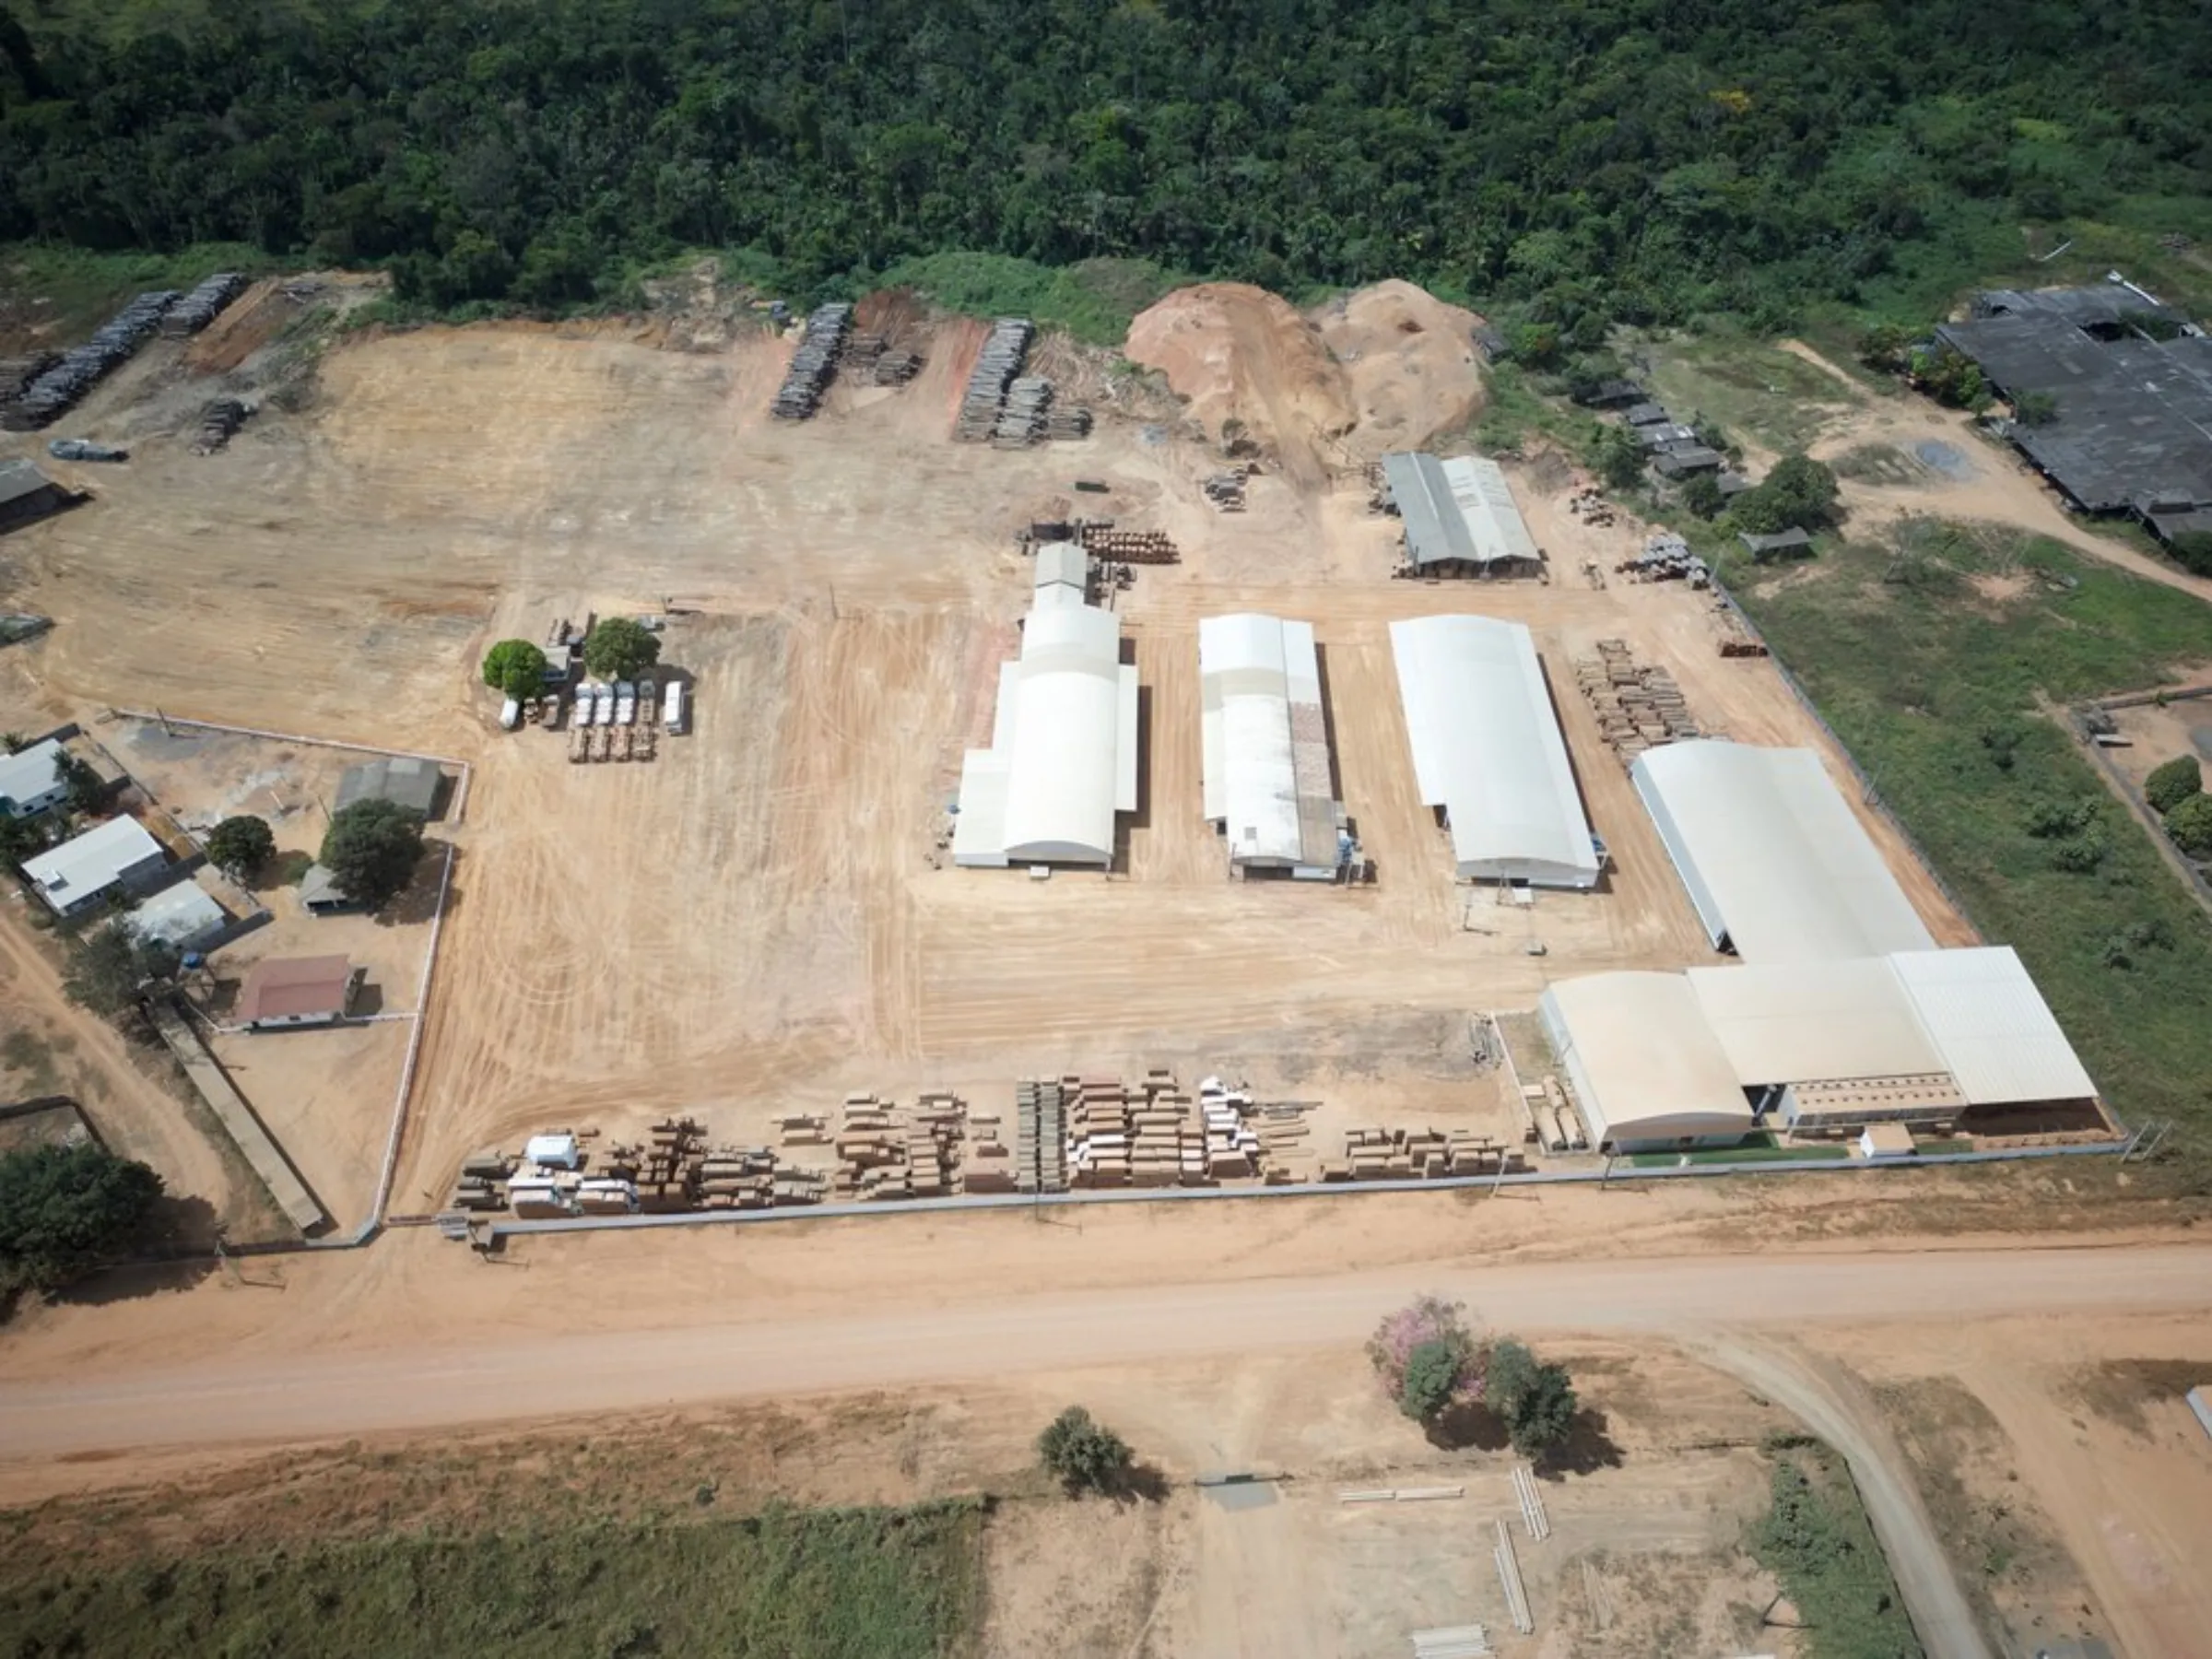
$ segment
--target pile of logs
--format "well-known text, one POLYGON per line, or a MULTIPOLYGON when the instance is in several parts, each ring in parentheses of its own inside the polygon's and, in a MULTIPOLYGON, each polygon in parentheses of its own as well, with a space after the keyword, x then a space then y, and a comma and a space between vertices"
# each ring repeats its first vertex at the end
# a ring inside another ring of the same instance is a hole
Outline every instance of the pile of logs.
POLYGON ((1600 492, 1594 488, 1583 488, 1570 497, 1566 505, 1570 515, 1582 520, 1593 527, 1610 527, 1615 522, 1614 505, 1600 492))
POLYGON ((253 407, 240 399, 225 397, 211 401, 202 412, 200 428, 193 448, 196 454, 206 455, 224 448, 253 413, 253 407))
POLYGON ((971 374, 954 431, 955 440, 979 442, 995 437, 1003 404, 1025 360, 1035 328, 1027 318, 1002 318, 994 323, 971 374))
POLYGON ((1693 587, 1703 588, 1710 583, 1710 573, 1703 560, 1691 552, 1686 541, 1678 535, 1668 532, 1654 532, 1647 540, 1645 550, 1618 564, 1617 571, 1639 581, 1688 580, 1693 587))
POLYGON ((853 308, 849 303, 832 302, 817 308, 807 318, 801 342, 772 404, 771 414, 778 418, 796 420, 810 418, 817 411, 832 375, 852 321, 853 308))
POLYGON ((1597 656, 1574 661, 1576 680, 1597 715, 1601 734, 1626 765, 1651 747, 1700 736, 1702 733, 1688 715, 1683 693, 1665 668, 1637 665, 1625 641, 1605 639, 1597 643, 1597 656))
POLYGON ((909 350, 884 350, 876 359, 873 368, 873 382, 879 386, 897 386, 911 382, 920 371, 924 360, 921 354, 909 350))
POLYGON ((209 276, 182 298, 163 317, 159 330, 165 338, 186 338, 205 329, 248 285, 244 275, 226 271, 209 276))
POLYGON ((28 382, 18 400, 0 416, 0 428, 22 431, 43 427, 72 407, 101 379, 129 359, 180 298, 175 289, 140 293, 83 345, 71 348, 28 382))
POLYGON ((1025 447, 1037 441, 1041 432, 1053 401, 1053 382, 1041 377, 1023 376, 1013 379, 1007 386, 991 438, 995 448, 1025 447))
POLYGON ((1082 524, 1077 534, 1084 547, 1096 559, 1128 564, 1163 565, 1180 562, 1180 551, 1169 536, 1159 531, 1127 531, 1112 528, 1110 522, 1082 524))
POLYGON ((1771 653, 1764 641, 1752 634, 1733 606, 1724 601, 1717 607, 1719 632, 1718 653, 1724 658, 1763 658, 1771 653))
POLYGON ((18 402, 29 384, 58 360, 57 354, 46 351, 37 351, 25 356, 0 359, 0 418, 18 402))

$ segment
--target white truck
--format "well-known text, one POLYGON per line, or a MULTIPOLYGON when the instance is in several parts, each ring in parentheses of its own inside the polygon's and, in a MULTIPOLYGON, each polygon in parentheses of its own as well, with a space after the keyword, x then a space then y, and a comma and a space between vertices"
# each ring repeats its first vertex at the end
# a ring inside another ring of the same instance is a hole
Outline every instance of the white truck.
POLYGON ((619 681, 614 688, 616 700, 615 711, 615 724, 627 727, 634 723, 636 707, 636 688, 631 681, 619 681))
POLYGON ((670 680, 665 688, 662 724, 670 735, 681 735, 686 729, 685 683, 680 680, 670 680))

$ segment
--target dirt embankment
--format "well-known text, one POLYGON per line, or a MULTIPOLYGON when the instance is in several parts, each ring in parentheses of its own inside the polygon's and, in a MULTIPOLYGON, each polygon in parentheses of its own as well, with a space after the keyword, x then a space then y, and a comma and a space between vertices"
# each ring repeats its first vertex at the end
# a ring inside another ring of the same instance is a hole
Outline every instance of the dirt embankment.
POLYGON ((1163 372, 1194 422, 1229 448, 1241 439, 1274 457, 1296 478, 1314 483, 1325 478, 1336 441, 1357 423, 1350 384, 1317 328, 1279 297, 1246 284, 1204 284, 1171 293, 1138 316, 1131 326, 1125 352, 1133 361, 1163 372))
POLYGON ((1411 283, 1393 278, 1335 300, 1312 314, 1324 342, 1342 366, 1358 420, 1345 443, 1362 461, 1378 458, 1386 452, 1422 449, 1433 435, 1460 430, 1483 406, 1483 382, 1472 337, 1481 320, 1468 311, 1446 303, 1411 283))

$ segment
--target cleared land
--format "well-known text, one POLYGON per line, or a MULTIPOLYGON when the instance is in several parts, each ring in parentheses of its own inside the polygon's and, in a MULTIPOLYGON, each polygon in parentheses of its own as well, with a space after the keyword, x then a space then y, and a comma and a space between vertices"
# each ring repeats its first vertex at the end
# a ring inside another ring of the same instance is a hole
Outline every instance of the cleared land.
MULTIPOLYGON (((478 766, 454 887, 395 1207, 430 1208, 465 1152, 559 1123, 631 1130, 668 1111, 695 1112, 728 1137, 854 1089, 955 1086, 994 1103, 1022 1073, 1171 1064, 1333 1101, 1352 1121, 1504 1124, 1493 1077, 1444 1063, 1472 1010, 1530 1006, 1550 977, 1711 957, 1654 836, 1566 673, 1567 659, 1614 635, 1676 674, 1701 722, 1746 739, 1819 743, 1768 665, 1719 660, 1703 601, 1679 588, 1422 584, 1388 580, 1394 524, 1368 515, 1358 473, 1256 479, 1249 513, 1216 515, 1194 487, 1218 460, 1175 429, 1108 422, 1089 442, 1006 454, 946 440, 976 329, 948 324, 909 389, 840 389, 822 419, 794 428, 765 416, 786 347, 759 335, 705 359, 652 349, 591 328, 430 331, 344 345, 325 363, 315 413, 265 417, 215 458, 150 436, 94 506, 10 539, 27 606, 66 619, 26 661, 56 707, 127 706, 451 754, 478 766), (1147 688, 1147 794, 1120 876, 1033 883, 932 865, 963 747, 988 731, 996 672, 1028 595, 1012 531, 1076 504, 1174 535, 1186 562, 1144 571, 1121 604, 1147 688), (1464 607, 1527 621, 1538 633, 1594 821, 1618 865, 1603 891, 1500 911, 1452 885, 1444 838, 1416 797, 1386 633, 1392 618, 1464 607), (1372 890, 1321 891, 1230 882, 1199 807, 1196 619, 1242 606, 1317 619, 1346 800, 1382 873, 1372 890), (701 613, 671 621, 665 653, 695 678, 694 730, 646 766, 572 768, 557 735, 497 733, 473 668, 484 642, 567 616, 657 609, 667 599, 701 613)), ((404 1038, 399 1028, 253 1041, 225 1059, 317 1072, 276 1114, 329 1147, 305 1172, 340 1211, 360 1185, 404 1038)), ((285 794, 307 846, 322 777, 299 756, 216 751, 172 769, 143 732, 124 745, 188 813, 285 794)), ((401 1009, 414 984, 412 929, 284 918, 240 949, 359 948, 401 1009)), ((1523 496, 1558 569, 1626 553, 1632 533, 1583 530, 1533 477, 1523 496)), ((1879 819, 1868 818, 1943 937, 1970 936, 1879 819)), ((169 383, 159 343, 105 398, 139 411, 169 383)), ((1401 334, 1417 371, 1433 341, 1401 334)), ((1384 380, 1385 330, 1363 378, 1384 380)))

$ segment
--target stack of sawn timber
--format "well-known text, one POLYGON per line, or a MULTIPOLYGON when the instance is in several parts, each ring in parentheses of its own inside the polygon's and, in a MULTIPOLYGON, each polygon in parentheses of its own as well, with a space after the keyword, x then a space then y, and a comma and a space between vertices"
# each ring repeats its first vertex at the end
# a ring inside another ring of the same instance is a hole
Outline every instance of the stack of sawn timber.
POLYGON ((1324 1182, 1432 1179, 1494 1173, 1503 1151, 1494 1141, 1471 1130, 1392 1129, 1378 1127, 1348 1129, 1345 1136, 1345 1159, 1340 1162, 1323 1162, 1319 1175, 1324 1182))
POLYGON ((1689 716, 1681 689, 1665 668, 1637 665, 1626 642, 1618 640, 1598 641, 1596 657, 1578 659, 1573 665, 1578 684, 1596 714, 1602 735, 1626 766, 1649 748, 1700 736, 1700 729, 1689 716))
POLYGON ((853 309, 850 303, 833 302, 817 308, 807 318, 803 336, 771 406, 771 414, 778 418, 795 420, 810 418, 818 410, 834 370, 852 322, 853 309))
POLYGON ((18 431, 43 427, 74 406, 97 382, 129 359, 181 296, 174 290, 158 290, 138 294, 83 345, 71 348, 29 382, 16 403, 0 417, 0 427, 18 431))
POLYGON ((1061 1079, 1024 1079, 1017 1087, 1017 1129, 1014 1178, 1015 1191, 1025 1194, 1055 1194, 1067 1190, 1065 1149, 1065 1110, 1061 1079))
POLYGON ((1082 524, 1078 535, 1083 546, 1094 558, 1121 563, 1154 565, 1179 563, 1180 550, 1166 534, 1156 531, 1128 531, 1112 528, 1111 524, 1093 522, 1082 524))
POLYGON ((839 1197, 882 1201, 946 1195, 955 1185, 965 1107, 957 1095, 935 1093, 923 1095, 911 1113, 900 1115, 890 1101, 870 1094, 848 1095, 842 1109, 841 1128, 834 1144, 839 1159, 832 1184, 839 1197))

